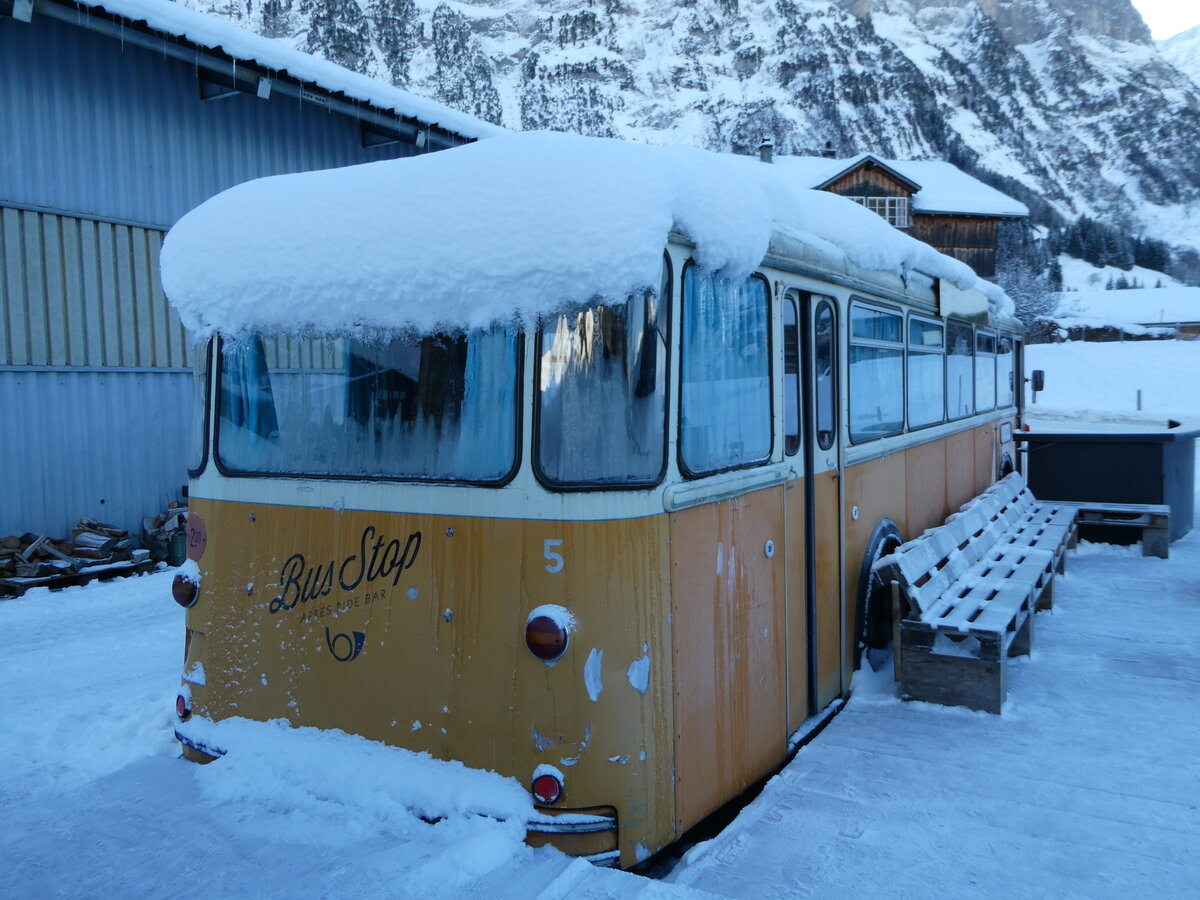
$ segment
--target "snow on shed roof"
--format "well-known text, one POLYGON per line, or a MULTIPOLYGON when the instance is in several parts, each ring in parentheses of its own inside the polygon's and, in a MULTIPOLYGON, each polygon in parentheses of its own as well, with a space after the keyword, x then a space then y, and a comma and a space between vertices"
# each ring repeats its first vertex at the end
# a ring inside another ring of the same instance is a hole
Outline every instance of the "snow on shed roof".
POLYGON ((1148 326, 1164 324, 1200 323, 1200 287, 1177 287, 1069 292, 1059 295, 1059 302, 1054 317, 1062 321, 1075 320, 1094 325, 1135 325, 1148 326))
POLYGON ((999 288, 979 280, 969 267, 904 234, 861 206, 829 193, 795 189, 777 168, 754 159, 687 148, 665 148, 555 133, 510 134, 432 154, 324 171, 275 176, 240 184, 206 201, 172 227, 161 252, 163 286, 193 334, 316 331, 335 334, 358 327, 431 330, 480 327, 516 317, 530 320, 576 299, 622 300, 630 291, 657 285, 663 250, 673 229, 694 240, 699 265, 741 279, 762 261, 773 243, 807 246, 834 273, 854 267, 897 273, 917 271, 985 292, 997 313, 1011 313, 1011 304, 999 288))
POLYGON ((217 18, 166 0, 77 0, 78 5, 106 11, 133 22, 145 22, 149 29, 183 39, 202 48, 220 51, 235 59, 255 64, 275 72, 285 72, 297 81, 314 84, 326 91, 368 104, 378 109, 440 127, 464 137, 477 139, 503 133, 505 129, 303 52, 276 40, 264 37, 217 18))
POLYGON ((875 161, 921 188, 913 195, 913 210, 917 212, 1014 217, 1028 217, 1029 211, 1025 205, 969 175, 950 163, 938 160, 891 160, 869 154, 861 154, 850 159, 831 159, 819 157, 776 157, 774 162, 792 173, 804 188, 820 188, 868 161, 875 161))

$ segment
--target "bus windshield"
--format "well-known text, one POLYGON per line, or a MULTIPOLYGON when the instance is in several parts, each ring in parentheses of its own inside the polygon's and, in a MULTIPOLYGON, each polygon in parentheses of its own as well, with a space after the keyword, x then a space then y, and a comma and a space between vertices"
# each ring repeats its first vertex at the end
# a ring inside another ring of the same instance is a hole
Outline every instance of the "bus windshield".
POLYGON ((243 473, 390 478, 485 483, 503 481, 516 464, 518 337, 513 329, 495 328, 466 334, 429 336, 368 343, 352 339, 307 340, 254 338, 222 344, 216 456, 226 470, 243 473))

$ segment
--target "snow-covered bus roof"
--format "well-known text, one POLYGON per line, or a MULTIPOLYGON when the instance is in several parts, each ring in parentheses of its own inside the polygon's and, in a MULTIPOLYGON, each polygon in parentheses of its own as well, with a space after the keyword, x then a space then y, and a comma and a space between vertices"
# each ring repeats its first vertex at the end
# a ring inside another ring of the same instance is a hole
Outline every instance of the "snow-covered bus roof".
POLYGON ((884 272, 894 281, 916 272, 986 295, 993 317, 1011 316, 1012 304, 998 287, 979 279, 970 268, 897 230, 860 205, 828 193, 798 189, 780 168, 751 158, 687 148, 666 148, 555 133, 510 134, 432 154, 329 170, 263 178, 232 187, 187 214, 171 229, 162 249, 162 279, 167 293, 193 335, 316 332, 328 334, 364 329, 435 331, 480 327, 514 319, 529 321, 575 300, 622 301, 631 291, 658 284, 664 247, 673 231, 694 242, 696 263, 735 280, 746 276, 767 256, 788 258, 801 247, 805 258, 830 274, 870 281, 863 273, 884 272))
POLYGON ((280 41, 264 37, 220 19, 166 0, 75 0, 79 6, 103 11, 131 22, 143 22, 151 31, 183 40, 197 47, 220 52, 235 60, 252 63, 264 69, 368 105, 377 109, 441 128, 468 139, 477 139, 503 133, 505 129, 293 48, 280 41))

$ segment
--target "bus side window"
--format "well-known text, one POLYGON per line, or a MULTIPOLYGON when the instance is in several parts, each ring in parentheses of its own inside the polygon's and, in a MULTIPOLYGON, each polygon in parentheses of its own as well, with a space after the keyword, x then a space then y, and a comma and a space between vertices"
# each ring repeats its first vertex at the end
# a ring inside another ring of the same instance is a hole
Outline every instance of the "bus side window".
POLYGON ((860 441, 900 433, 904 427, 904 350, 901 315, 856 304, 852 305, 850 315, 849 390, 851 440, 860 441))
POLYGON ((736 285, 691 264, 684 272, 679 459, 685 474, 697 476, 766 462, 772 451, 772 433, 769 291, 766 280, 755 275, 736 285))
POLYGON ((783 350, 785 451, 787 455, 795 455, 800 447, 799 404, 799 340, 798 315, 795 296, 790 296, 785 299, 783 306, 783 350))
POLYGON ((1014 402, 1015 391, 1013 341, 1011 337, 1001 336, 998 342, 997 371, 997 406, 1004 408, 1011 407, 1014 402))
POLYGON ((910 317, 909 321, 907 369, 908 383, 908 420, 910 429, 943 422, 945 417, 945 349, 944 326, 936 322, 910 317))
POLYGON ((536 474, 549 486, 569 489, 587 484, 617 488, 656 484, 665 472, 667 376, 665 340, 669 323, 669 270, 665 260, 660 292, 648 291, 631 294, 623 305, 577 305, 544 320, 539 335, 534 454, 536 474))
POLYGON ((956 419, 971 415, 974 411, 974 385, 973 334, 971 326, 951 321, 947 323, 947 343, 948 351, 946 359, 947 375, 947 411, 950 419, 956 419))
POLYGON ((982 332, 976 332, 976 354, 975 367, 976 371, 975 388, 976 411, 981 412, 995 408, 997 396, 996 361, 996 335, 982 332))
POLYGON ((836 415, 836 380, 837 376, 835 323, 832 305, 828 302, 822 302, 815 313, 814 357, 816 388, 816 436, 820 450, 830 450, 834 444, 837 424, 836 415))

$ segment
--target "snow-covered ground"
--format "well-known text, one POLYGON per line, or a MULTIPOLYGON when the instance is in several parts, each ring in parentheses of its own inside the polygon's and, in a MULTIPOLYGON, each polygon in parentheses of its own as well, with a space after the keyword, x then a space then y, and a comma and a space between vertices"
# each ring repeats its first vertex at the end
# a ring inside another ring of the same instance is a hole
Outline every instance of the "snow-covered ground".
MULTIPOLYGON (((598 868, 522 844, 519 824, 463 813, 473 795, 498 808, 519 808, 512 783, 338 734, 246 724, 235 739, 254 750, 203 768, 180 761, 171 730, 182 657, 183 613, 170 599, 170 572, 0 602, 0 756, 7 764, 0 786, 0 896, 140 897, 411 896, 590 898, 730 896, 1190 897, 1200 882, 1200 716, 1200 531, 1172 544, 1170 560, 1143 558, 1137 549, 1086 545, 1069 558, 1067 576, 1057 584, 1054 611, 1038 615, 1033 656, 1012 661, 1008 704, 1002 717, 900 701, 886 678, 859 675, 847 708, 717 838, 694 847, 664 882, 598 868)), ((1151 343, 1031 347, 1030 366, 1048 371, 1038 410, 1110 420, 1125 413, 1134 381, 1153 389, 1157 417, 1195 418, 1200 401, 1200 344, 1151 343)), ((1034 426, 1054 427, 1053 415, 1034 426)))

